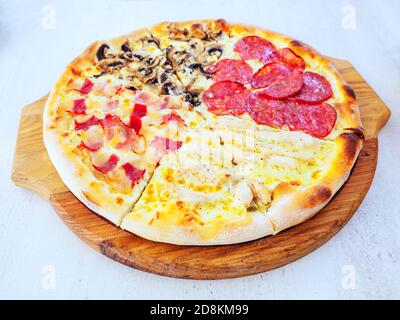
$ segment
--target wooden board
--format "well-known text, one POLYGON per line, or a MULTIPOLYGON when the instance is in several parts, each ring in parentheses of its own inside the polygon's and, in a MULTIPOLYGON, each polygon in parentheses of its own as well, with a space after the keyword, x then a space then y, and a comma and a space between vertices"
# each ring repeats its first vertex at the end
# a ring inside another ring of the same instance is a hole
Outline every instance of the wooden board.
POLYGON ((146 240, 116 227, 88 209, 75 198, 64 185, 49 159, 42 140, 42 113, 47 96, 23 108, 21 118, 15 154, 12 178, 16 185, 30 189, 49 200, 65 224, 80 238, 96 250, 119 262, 138 269, 163 275, 182 278, 201 279, 218 279, 238 277, 266 271, 286 264, 300 258, 319 247, 339 231, 353 215, 366 194, 372 181, 376 167, 378 151, 377 135, 380 128, 386 123, 390 116, 390 111, 351 65, 347 61, 333 59, 337 67, 355 91, 359 101, 363 124, 366 130, 366 142, 349 180, 328 205, 311 219, 304 223, 286 230, 276 235, 245 243, 232 245, 204 247, 171 245, 146 240))

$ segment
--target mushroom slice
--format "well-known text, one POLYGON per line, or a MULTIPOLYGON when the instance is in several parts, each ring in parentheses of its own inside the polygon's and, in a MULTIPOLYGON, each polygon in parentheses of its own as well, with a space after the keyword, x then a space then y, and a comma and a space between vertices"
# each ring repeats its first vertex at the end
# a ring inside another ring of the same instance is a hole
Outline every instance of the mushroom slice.
POLYGON ((190 34, 187 28, 179 29, 176 25, 175 23, 170 23, 168 27, 169 33, 170 33, 169 38, 173 40, 186 41, 190 40, 190 34))
POLYGON ((127 41, 121 45, 121 50, 124 52, 132 52, 132 51, 129 45, 129 41, 127 41))
POLYGON ((166 70, 164 71, 159 73, 158 78, 158 82, 161 84, 165 83, 169 78, 170 80, 171 72, 170 70, 166 70))
POLYGON ((226 21, 223 19, 217 19, 219 20, 213 21, 208 25, 208 33, 211 39, 215 39, 222 35, 222 33, 227 31, 228 29, 228 27, 226 21))
POLYGON ((96 54, 97 59, 100 63, 100 61, 108 58, 111 56, 108 53, 110 46, 107 44, 104 43, 98 47, 96 54))
POLYGON ((167 60, 168 61, 172 63, 172 69, 180 68, 178 67, 183 64, 186 60, 188 55, 188 52, 185 50, 178 50, 171 46, 167 47, 165 52, 167 60))
POLYGON ((115 70, 119 70, 120 69, 126 65, 126 61, 122 59, 118 58, 110 58, 108 59, 104 59, 100 61, 98 65, 99 69, 103 71, 104 72, 111 72, 115 70))
POLYGON ((144 61, 144 63, 145 67, 149 68, 153 68, 159 64, 161 60, 160 57, 156 56, 154 57, 147 57, 144 61))
POLYGON ((178 91, 178 89, 176 85, 175 85, 171 82, 166 82, 161 86, 160 93, 164 95, 177 95, 178 91))
POLYGON ((191 29, 192 37, 204 40, 208 40, 209 38, 209 36, 206 30, 206 27, 202 24, 196 23, 191 26, 191 29))
POLYGON ((212 77, 212 73, 205 70, 204 69, 203 65, 199 63, 193 63, 188 66, 188 70, 189 69, 191 73, 195 70, 197 69, 198 70, 204 75, 207 77, 212 77))
POLYGON ((145 67, 141 67, 143 68, 138 69, 136 75, 137 73, 137 77, 142 81, 146 83, 155 78, 157 78, 157 74, 156 73, 153 69, 145 67))
POLYGON ((131 47, 130 49, 129 42, 127 41, 121 45, 121 49, 122 53, 119 56, 120 58, 128 60, 132 60, 133 57, 131 47))
POLYGON ((204 50, 204 42, 197 38, 192 38, 188 43, 191 52, 192 52, 195 54, 201 54, 204 50))
POLYGON ((214 55, 218 57, 216 58, 220 58, 223 52, 223 48, 220 44, 214 43, 209 45, 205 48, 205 50, 209 56, 214 55))
POLYGON ((200 96, 200 92, 193 90, 191 91, 186 91, 185 94, 185 101, 189 103, 191 106, 196 107, 200 105, 201 103, 200 96))

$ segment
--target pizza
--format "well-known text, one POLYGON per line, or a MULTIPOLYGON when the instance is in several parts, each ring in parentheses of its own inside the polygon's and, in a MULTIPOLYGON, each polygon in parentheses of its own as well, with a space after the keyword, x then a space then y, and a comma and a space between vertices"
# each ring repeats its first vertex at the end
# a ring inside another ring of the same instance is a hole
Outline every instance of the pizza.
POLYGON ((44 110, 43 138, 50 158, 65 185, 89 209, 127 231, 151 240, 182 245, 210 245, 240 243, 275 234, 309 219, 326 205, 347 179, 363 144, 364 136, 354 91, 343 79, 331 62, 306 44, 283 35, 251 26, 229 23, 221 19, 183 22, 166 22, 107 41, 98 41, 92 44, 66 68, 52 90, 44 110))

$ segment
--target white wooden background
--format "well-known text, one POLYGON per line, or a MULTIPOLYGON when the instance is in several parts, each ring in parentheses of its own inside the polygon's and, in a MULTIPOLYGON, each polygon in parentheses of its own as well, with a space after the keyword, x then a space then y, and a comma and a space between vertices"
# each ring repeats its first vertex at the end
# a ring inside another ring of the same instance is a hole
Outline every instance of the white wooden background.
POLYGON ((97 298, 210 299, 305 298, 400 298, 400 69, 400 0, 355 1, 349 0, 327 1, 234 1, 230 0, 196 1, 55 1, 12 1, 0 0, 0 255, 0 298, 97 298), (56 215, 48 203, 31 192, 15 187, 10 180, 10 175, 20 108, 48 92, 65 65, 95 39, 105 39, 164 20, 179 20, 208 17, 222 17, 228 20, 255 24, 288 34, 311 44, 325 54, 351 61, 393 111, 391 120, 381 133, 378 170, 370 192, 354 217, 339 234, 315 252, 287 266, 262 274, 238 279, 218 281, 190 281, 162 277, 135 270, 119 264, 94 251, 72 234, 56 215))

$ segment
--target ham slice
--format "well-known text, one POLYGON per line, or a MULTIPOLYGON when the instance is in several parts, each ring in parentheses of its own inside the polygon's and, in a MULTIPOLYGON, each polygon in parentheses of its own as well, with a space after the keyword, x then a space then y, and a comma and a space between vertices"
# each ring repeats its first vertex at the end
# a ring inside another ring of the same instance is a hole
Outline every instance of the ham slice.
POLYGON ((122 167, 124 170, 127 177, 128 177, 132 184, 132 188, 138 181, 140 181, 144 175, 145 171, 146 170, 139 169, 129 163, 125 163, 122 167))
POLYGON ((119 158, 117 155, 113 154, 112 153, 108 160, 101 165, 97 166, 93 164, 93 167, 98 171, 104 174, 105 174, 114 169, 116 166, 119 160, 119 158))

